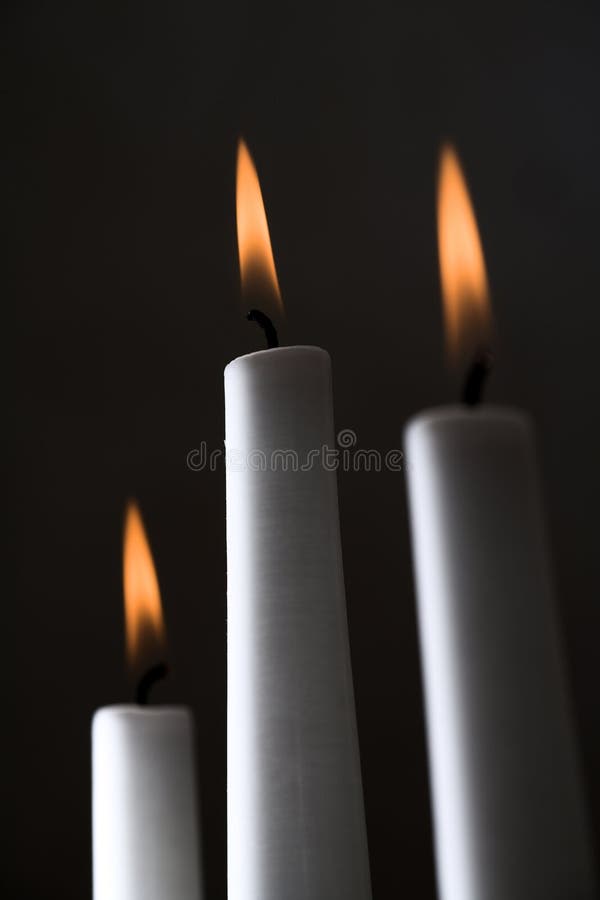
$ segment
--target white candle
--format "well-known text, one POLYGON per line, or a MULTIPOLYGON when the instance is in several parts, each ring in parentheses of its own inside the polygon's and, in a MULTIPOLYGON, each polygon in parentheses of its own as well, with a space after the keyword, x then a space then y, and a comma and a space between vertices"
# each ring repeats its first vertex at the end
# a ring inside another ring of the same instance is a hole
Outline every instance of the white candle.
POLYGON ((92 730, 93 807, 93 884, 94 900, 198 900, 202 895, 199 860, 199 835, 194 758, 193 720, 190 711, 182 707, 122 705, 105 707, 95 713, 92 730))
POLYGON ((294 471, 324 447, 334 448, 329 355, 315 347, 290 347, 255 353, 235 360, 225 370, 227 476, 228 624, 228 760, 229 900, 364 900, 370 896, 369 872, 346 616, 335 472, 325 470, 320 456, 307 471, 294 471))
MULTIPOLYGON (((227 485, 228 624, 228 900, 369 900, 371 895, 366 834, 347 627, 335 471, 323 464, 322 447, 335 448, 329 355, 316 347, 288 347, 249 354, 233 361, 225 370, 227 485)), ((240 196, 240 167, 249 169, 251 178, 256 176, 244 146, 239 148, 238 201, 240 196)), ((267 231, 260 193, 259 226, 267 231)))
MULTIPOLYGON (((191 712, 185 707, 133 705, 106 706, 95 713, 92 729, 93 900, 200 900, 202 891, 199 855, 200 842, 194 757, 194 726, 191 712)), ((136 506, 130 503, 126 522, 124 570, 128 654, 132 664, 150 658, 155 660, 164 640, 158 583, 142 521, 136 506)), ((161 667, 157 666, 141 684, 140 694, 144 695, 152 680, 152 674, 161 675, 161 667)))
MULTIPOLYGON (((511 409, 463 406, 427 411, 410 422, 404 435, 426 711, 438 881, 442 900, 549 900, 569 897, 590 900, 596 896, 592 857, 571 718, 566 695, 531 425, 524 414, 511 409)), ((473 240, 474 221, 456 158, 449 149, 443 159, 440 187, 440 253, 445 294, 469 299, 486 297, 487 287, 478 239, 473 240), (472 269, 448 272, 445 265, 461 266, 468 259, 472 269), (480 284, 465 284, 476 267, 480 284), (452 197, 452 219, 447 219, 447 196, 452 197)), ((471 326, 476 322, 486 330, 484 310, 466 310, 471 326)), ((447 311, 448 323, 457 322, 457 310, 447 311)))
POLYGON ((547 900, 570 897, 593 898, 595 893, 584 808, 570 717, 565 692, 531 427, 527 417, 515 411, 489 407, 474 411, 453 407, 425 412, 408 425, 405 442, 433 799, 438 876, 442 900, 547 900))

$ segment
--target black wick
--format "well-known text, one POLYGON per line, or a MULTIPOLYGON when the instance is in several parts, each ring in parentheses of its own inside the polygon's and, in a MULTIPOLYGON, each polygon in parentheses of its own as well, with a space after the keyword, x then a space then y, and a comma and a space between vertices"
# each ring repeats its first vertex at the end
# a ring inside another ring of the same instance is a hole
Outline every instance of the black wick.
POLYGON ((256 309, 253 309, 248 312, 246 317, 248 321, 254 321, 262 328, 265 334, 268 349, 276 348, 279 346, 279 342, 277 332, 270 318, 260 310, 256 309))
POLYGON ((156 682, 165 678, 168 673, 168 667, 166 663, 160 662, 147 670, 138 683, 136 691, 136 702, 140 705, 147 705, 150 691, 156 682))
POLYGON ((492 354, 489 350, 485 350, 477 355, 475 359, 467 373, 463 387, 462 394, 462 402, 468 406, 474 406, 479 404, 482 400, 483 391, 485 384, 493 366, 493 358, 492 354))

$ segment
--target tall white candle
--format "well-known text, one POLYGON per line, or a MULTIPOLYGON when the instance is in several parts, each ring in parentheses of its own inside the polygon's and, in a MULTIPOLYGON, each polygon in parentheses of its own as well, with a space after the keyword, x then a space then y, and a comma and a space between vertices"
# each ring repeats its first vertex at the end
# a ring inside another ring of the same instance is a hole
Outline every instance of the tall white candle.
POLYGON ((432 786, 438 876, 442 900, 544 900, 595 897, 590 849, 572 728, 565 691, 530 420, 514 410, 487 407, 476 411, 450 407, 418 415, 407 427, 405 442, 432 786))
POLYGON ((232 362, 225 370, 227 477, 228 622, 228 840, 229 900, 367 900, 371 895, 346 615, 335 473, 322 465, 321 448, 335 448, 329 355, 315 347, 289 347, 250 354, 232 362))
MULTIPOLYGON (((592 900, 596 895, 592 858, 576 749, 565 687, 531 425, 520 411, 485 406, 432 409, 412 419, 404 436, 425 698, 438 881, 442 900, 592 900)), ((486 331, 486 314, 479 302, 488 293, 482 256, 469 203, 456 157, 448 149, 443 159, 440 187, 440 252, 445 295, 475 305, 465 311, 447 310, 451 341, 459 338, 460 315, 467 315, 467 326, 486 331)))
MULTIPOLYGON (((335 447, 329 354, 315 347, 286 347, 249 354, 233 361, 225 370, 227 485, 228 628, 228 900, 369 900, 371 895, 366 833, 346 615, 335 471, 322 452, 335 447)), ((278 286, 258 180, 246 146, 241 143, 238 158, 238 231, 242 275, 246 289, 256 296, 273 293, 279 305, 278 286)))
MULTIPOLYGON (((93 900, 199 900, 202 896, 199 822, 194 757, 194 726, 191 712, 184 707, 131 704, 104 707, 95 713, 92 729, 93 900)), ((135 504, 130 504, 126 522, 124 571, 128 652, 132 664, 150 658, 156 659, 163 640, 162 616, 158 584, 141 518, 135 504)))

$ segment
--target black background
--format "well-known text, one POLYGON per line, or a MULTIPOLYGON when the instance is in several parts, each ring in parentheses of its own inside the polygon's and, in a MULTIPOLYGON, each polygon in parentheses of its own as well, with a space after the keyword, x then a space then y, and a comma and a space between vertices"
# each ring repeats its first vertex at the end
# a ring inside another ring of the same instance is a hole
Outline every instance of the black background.
MULTIPOLYGON (((225 898, 225 589, 224 472, 192 473, 185 455, 202 441, 217 449, 223 438, 222 367, 235 355, 262 347, 259 331, 243 321, 235 243, 234 174, 236 140, 245 134, 259 169, 286 310, 285 342, 321 344, 333 357, 337 427, 354 428, 362 448, 398 448, 405 418, 423 407, 452 399, 457 386, 445 370, 435 242, 434 177, 439 143, 446 135, 455 139, 469 178, 490 274, 500 353, 489 399, 524 406, 537 422, 561 614, 592 813, 600 823, 600 720, 598 711, 600 442, 598 402, 600 155, 600 12, 592 2, 314 3, 87 2, 60 0, 4 8, 10 100, 6 114, 8 243, 16 242, 16 383, 18 460, 15 477, 18 592, 4 594, 5 616, 16 618, 16 655, 7 697, 15 712, 16 766, 3 766, 16 848, 2 861, 3 897, 80 899, 91 896, 89 727, 93 709, 131 695, 124 664, 120 569, 122 516, 126 497, 136 495, 144 513, 161 581, 174 673, 156 697, 190 703, 197 714, 208 898, 225 898)), ((350 626, 375 897, 435 897, 420 682, 403 475, 342 473, 339 482, 350 626)))

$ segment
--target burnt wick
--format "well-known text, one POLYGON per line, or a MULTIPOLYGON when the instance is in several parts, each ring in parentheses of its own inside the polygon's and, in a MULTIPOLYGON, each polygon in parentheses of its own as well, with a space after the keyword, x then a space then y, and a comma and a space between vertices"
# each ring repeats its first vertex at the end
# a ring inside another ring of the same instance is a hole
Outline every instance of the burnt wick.
POLYGON ((264 331, 268 349, 276 348, 279 346, 279 342, 277 332, 270 318, 260 310, 256 309, 253 309, 248 312, 246 317, 248 321, 255 321, 264 331))
POLYGON ((464 382, 461 399, 464 404, 468 406, 475 406, 481 403, 483 398, 483 391, 488 378, 493 366, 493 356, 490 350, 484 350, 477 355, 468 371, 464 382))
POLYGON ((140 705, 148 705, 150 692, 155 683, 165 678, 169 671, 166 663, 161 662, 149 668, 140 679, 137 686, 136 693, 136 703, 140 705))

